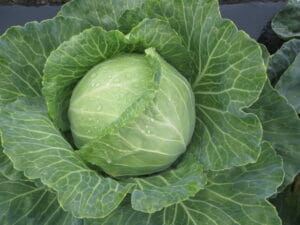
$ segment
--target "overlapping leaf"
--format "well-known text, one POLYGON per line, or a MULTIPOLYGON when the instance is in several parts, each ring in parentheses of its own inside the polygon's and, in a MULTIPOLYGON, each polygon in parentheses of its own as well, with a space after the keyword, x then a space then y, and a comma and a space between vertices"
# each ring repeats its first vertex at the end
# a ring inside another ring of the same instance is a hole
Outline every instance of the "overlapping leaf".
POLYGON ((1 147, 0 154, 0 174, 8 179, 13 180, 17 180, 25 178, 23 172, 15 170, 12 163, 8 157, 3 153, 3 149, 1 147))
POLYGON ((285 39, 296 38, 300 38, 300 28, 299 24, 300 18, 300 1, 296 0, 289 0, 287 5, 276 15, 272 21, 272 27, 275 32, 282 38, 285 39))
POLYGON ((67 19, 59 17, 58 18, 47 20, 41 23, 32 22, 27 24, 23 27, 15 27, 8 29, 0 39, 0 73, 1 77, 0 88, 0 104, 1 106, 16 99, 21 96, 36 96, 41 95, 42 78, 44 65, 50 53, 61 43, 90 26, 85 22, 74 19, 67 19))
POLYGON ((131 200, 132 208, 139 211, 150 213, 160 210, 171 205, 176 204, 189 198, 194 196, 199 190, 203 189, 206 183, 206 177, 203 171, 202 167, 190 153, 186 153, 186 155, 179 165, 175 168, 171 168, 170 170, 151 177, 129 179, 128 181, 137 184, 137 186, 131 195, 131 200))
POLYGON ((104 217, 112 211, 118 206, 132 186, 130 184, 123 186, 117 182, 110 178, 104 178, 95 172, 91 170, 75 155, 70 146, 64 139, 52 123, 48 117, 44 101, 40 98, 29 99, 29 97, 18 101, 7 106, 1 114, 1 128, 3 135, 4 150, 13 162, 16 168, 25 172, 26 177, 33 179, 39 178, 46 185, 57 191, 59 201, 65 210, 71 211, 74 216, 81 217, 104 217))
POLYGON ((145 19, 134 27, 128 35, 129 36, 129 40, 136 44, 136 50, 143 50, 151 47, 156 49, 159 54, 168 62, 173 66, 183 75, 188 79, 192 79, 191 78, 195 72, 194 68, 192 55, 186 49, 180 36, 171 28, 169 24, 161 20, 157 19, 145 19))
POLYGON ((300 154, 300 121, 295 111, 292 106, 288 103, 286 99, 279 94, 276 90, 272 88, 269 82, 267 82, 261 95, 258 101, 253 105, 249 111, 255 113, 259 117, 261 121, 263 126, 264 132, 263 138, 272 144, 276 151, 280 154, 283 159, 284 164, 285 178, 284 182, 281 188, 283 188, 293 181, 294 177, 300 172, 300 166, 299 162, 300 154))
MULTIPOLYGON (((271 58, 268 70, 269 76, 272 82, 272 83, 279 92, 288 99, 289 103, 292 104, 296 111, 300 114, 300 53, 300 40, 292 39, 284 44, 271 58)), ((300 26, 300 20, 299 23, 300 26)))
POLYGON ((295 59, 294 61, 282 75, 277 83, 275 87, 279 91, 281 95, 285 96, 288 100, 288 101, 295 109, 298 114, 300 114, 300 50, 299 53, 295 59))
POLYGON ((297 55, 299 54, 300 50, 300 40, 296 39, 294 39, 284 43, 280 49, 273 55, 271 56, 270 63, 268 67, 268 74, 270 81, 271 79, 272 84, 274 84, 278 81, 280 77, 288 68, 294 61, 297 55))
POLYGON ((2 225, 42 225, 51 225, 55 224, 64 225, 82 225, 83 221, 75 218, 69 213, 65 212, 60 206, 57 200, 56 194, 49 191, 45 189, 40 187, 36 187, 33 182, 26 180, 18 180, 12 181, 0 175, 0 220, 2 225))
POLYGON ((46 62, 44 71, 43 90, 44 95, 46 98, 49 109, 49 113, 55 124, 63 130, 67 130, 69 125, 67 117, 68 115, 67 111, 72 92, 75 86, 80 79, 94 66, 108 58, 121 53, 127 49, 130 49, 128 42, 123 34, 118 31, 111 31, 107 32, 100 27, 93 27, 65 42, 56 50, 51 53, 46 62))
POLYGON ((280 217, 282 220, 282 224, 285 225, 298 225, 300 222, 300 182, 299 175, 295 180, 294 184, 289 185, 284 191, 280 193, 274 198, 270 199, 271 203, 275 205, 280 217))

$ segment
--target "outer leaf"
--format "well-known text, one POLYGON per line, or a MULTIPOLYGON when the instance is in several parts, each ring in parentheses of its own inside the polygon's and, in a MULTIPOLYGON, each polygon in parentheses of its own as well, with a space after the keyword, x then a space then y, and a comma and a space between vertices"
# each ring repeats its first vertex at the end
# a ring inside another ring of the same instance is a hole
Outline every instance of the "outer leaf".
POLYGON ((283 188, 293 181, 294 177, 300 172, 300 166, 299 162, 300 154, 300 121, 295 111, 292 106, 288 104, 287 100, 283 97, 279 95, 277 91, 271 87, 271 85, 267 82, 261 95, 258 101, 253 105, 249 111, 257 114, 261 121, 263 125, 264 131, 264 139, 271 143, 275 149, 281 156, 283 158, 285 175, 285 179, 283 184, 281 188, 283 188))
POLYGON ((65 212, 59 205, 55 194, 43 188, 37 188, 34 183, 27 180, 17 180, 13 181, 9 180, 4 177, 0 176, 0 219, 2 225, 51 225, 55 224, 64 225, 82 225, 83 221, 75 218, 69 213, 65 212))
POLYGON ((270 81, 271 79, 272 84, 274 84, 278 81, 280 77, 288 68, 294 61, 297 55, 299 54, 300 50, 300 40, 294 39, 284 43, 280 49, 273 55, 271 56, 270 63, 268 69, 268 74, 270 81))
POLYGON ((118 207, 119 208, 106 217, 102 219, 98 219, 94 220, 90 219, 88 220, 84 220, 84 225, 138 225, 166 225, 163 221, 163 213, 161 212, 151 214, 139 212, 132 209, 129 200, 125 201, 118 207))
POLYGON ((151 214, 140 213, 130 209, 130 205, 123 205, 107 217, 101 220, 95 221, 86 221, 88 225, 104 224, 107 225, 129 225, 133 224, 142 225, 200 225, 212 225, 226 224, 241 225, 252 225, 257 224, 276 225, 282 224, 273 206, 265 200, 275 192, 277 188, 281 183, 283 177, 282 160, 267 142, 262 145, 262 152, 257 162, 246 166, 235 168, 217 173, 210 173, 208 186, 203 190, 198 193, 195 197, 167 208, 157 213, 151 214))
POLYGON ((133 9, 142 5, 143 1, 141 0, 111 0, 107 1, 91 0, 88 1, 84 0, 79 0, 73 1, 64 5, 58 15, 61 15, 65 17, 74 18, 78 19, 82 21, 87 21, 94 26, 98 26, 102 27, 107 30, 114 30, 118 29, 119 25, 118 21, 121 16, 125 11, 129 9, 133 9))
POLYGON ((272 21, 272 27, 275 32, 282 38, 285 39, 296 38, 294 37, 300 38, 300 2, 297 0, 289 0, 288 3, 285 8, 284 8, 276 15, 272 21))
POLYGON ((282 192, 277 195, 276 198, 270 199, 271 202, 275 205, 282 220, 283 225, 296 225, 300 224, 300 180, 298 175, 298 180, 296 177, 294 184, 293 184, 289 186, 282 192))
POLYGON ((56 50, 52 52, 47 60, 44 71, 43 90, 49 109, 50 116, 56 125, 63 130, 67 130, 69 126, 68 118, 67 117, 68 113, 67 112, 71 95, 74 87, 79 80, 94 66, 108 58, 120 53, 129 47, 128 42, 123 34, 118 31, 110 31, 108 32, 99 27, 93 27, 65 42, 56 50))
POLYGON ((19 171, 18 171, 14 168, 12 163, 8 157, 3 153, 3 149, 1 147, 0 154, 0 174, 1 174, 6 178, 12 180, 16 180, 23 179, 25 178, 23 172, 19 171))
POLYGON ((260 151, 260 145, 262 133, 262 129, 258 118, 254 115, 244 113, 242 109, 249 106, 258 98, 266 78, 263 59, 260 47, 243 32, 239 32, 233 23, 227 20, 221 19, 218 7, 218 2, 214 0, 189 0, 185 1, 175 0, 149 0, 147 7, 149 16, 158 17, 168 21, 171 26, 182 38, 185 46, 193 53, 195 66, 198 72, 194 77, 193 82, 194 93, 196 98, 197 124, 194 140, 199 147, 199 159, 207 169, 219 170, 245 164, 256 161, 260 151))
POLYGON ((300 114, 300 50, 299 53, 292 64, 291 64, 281 77, 275 87, 280 93, 281 94, 287 98, 289 103, 293 106, 298 114, 300 114))
POLYGON ((3 140, 5 152, 12 160, 16 169, 24 171, 26 176, 32 179, 40 178, 45 185, 52 188, 58 192, 58 200, 64 209, 71 212, 75 217, 105 217, 118 206, 130 189, 132 185, 122 186, 117 182, 109 178, 103 178, 94 171, 89 169, 74 153, 70 145, 64 139, 48 118, 45 104, 43 99, 37 98, 30 99, 26 98, 8 105, 1 114, 0 119, 0 126, 3 132, 2 136, 3 140))
POLYGON ((0 75, 1 79, 0 88, 0 106, 12 101, 21 96, 37 96, 41 94, 41 84, 43 73, 44 64, 51 51, 57 48, 60 43, 68 39, 74 35, 89 27, 87 23, 73 19, 67 19, 59 17, 54 19, 45 21, 41 23, 34 22, 26 24, 25 27, 14 27, 7 30, 5 34, 0 37, 0 75))
POLYGON ((203 189, 206 182, 206 177, 203 172, 203 168, 197 161, 194 156, 187 152, 184 158, 178 166, 167 171, 151 177, 139 178, 130 179, 129 181, 137 184, 137 188, 132 192, 131 198, 131 202, 133 209, 144 212, 148 213, 152 213, 174 204, 185 200, 189 198, 194 196, 201 189, 203 189))

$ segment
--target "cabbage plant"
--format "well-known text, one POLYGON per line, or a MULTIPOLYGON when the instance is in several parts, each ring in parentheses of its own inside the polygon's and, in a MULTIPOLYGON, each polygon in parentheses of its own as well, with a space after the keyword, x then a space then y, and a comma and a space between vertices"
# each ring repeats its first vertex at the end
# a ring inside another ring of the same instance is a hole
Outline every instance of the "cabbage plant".
POLYGON ((234 23, 221 17, 217 0, 73 0, 62 7, 57 16, 52 19, 10 28, 0 38, 0 123, 2 147, 0 154, 0 220, 2 225, 45 225, 49 224, 80 225, 132 225, 267 224, 274 225, 282 223, 275 209, 267 199, 289 184, 300 170, 297 158, 300 136, 300 122, 294 110, 282 96, 272 87, 267 79, 266 66, 269 56, 261 46, 244 32, 237 29, 234 23))

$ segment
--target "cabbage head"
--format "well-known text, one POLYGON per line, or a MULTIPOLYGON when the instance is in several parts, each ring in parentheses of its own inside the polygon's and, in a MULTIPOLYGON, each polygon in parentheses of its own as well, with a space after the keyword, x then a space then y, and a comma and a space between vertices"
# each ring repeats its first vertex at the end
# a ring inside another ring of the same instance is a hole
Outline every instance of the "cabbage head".
POLYGON ((101 142, 94 151, 85 150, 79 152, 83 159, 95 165, 99 166, 107 173, 114 176, 150 174, 168 168, 185 150, 192 137, 195 121, 195 109, 193 92, 187 80, 172 66, 157 56, 162 68, 159 77, 145 54, 121 54, 105 61, 92 68, 80 81, 73 90, 68 113, 75 144, 79 148, 93 139, 101 137, 101 142), (145 105, 140 103, 145 98, 151 97, 145 105), (151 89, 155 89, 150 97, 148 93, 151 89), (135 112, 134 107, 142 108, 135 112))

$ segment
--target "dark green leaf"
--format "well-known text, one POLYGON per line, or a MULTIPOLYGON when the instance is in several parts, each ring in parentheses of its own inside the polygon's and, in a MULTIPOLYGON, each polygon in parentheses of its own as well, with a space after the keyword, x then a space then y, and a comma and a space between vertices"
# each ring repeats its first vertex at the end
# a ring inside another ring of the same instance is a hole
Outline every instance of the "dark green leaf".
POLYGON ((270 61, 268 68, 268 74, 270 81, 271 79, 272 84, 276 84, 280 77, 288 68, 293 62, 300 51, 300 40, 294 39, 284 43, 280 49, 273 55, 271 56, 270 61))
POLYGON ((300 114, 300 50, 299 53, 295 59, 294 61, 282 75, 277 83, 275 87, 279 91, 281 95, 285 96, 290 104, 294 107, 297 113, 300 114))
POLYGON ((12 181, 5 178, 0 175, 0 217, 1 225, 51 225, 55 224, 60 225, 82 225, 83 221, 75 218, 69 213, 66 212, 62 209, 57 201, 57 198, 55 194, 41 187, 37 188, 34 183, 27 180, 18 180, 12 181))
POLYGON ((280 36, 281 38, 285 39, 296 38, 300 38, 300 1, 298 0, 289 0, 287 5, 276 15, 272 21, 272 27, 276 34, 280 36))
POLYGON ((299 162, 300 154, 300 121, 295 111, 291 105, 287 101, 284 97, 280 96, 276 90, 272 88, 269 82, 267 82, 261 95, 258 101, 254 103, 254 104, 249 111, 253 113, 257 114, 261 121, 263 126, 264 132, 263 138, 272 144, 272 145, 278 153, 283 159, 283 163, 285 174, 285 179, 281 189, 285 187, 292 182, 294 178, 300 171, 300 166, 299 162))

